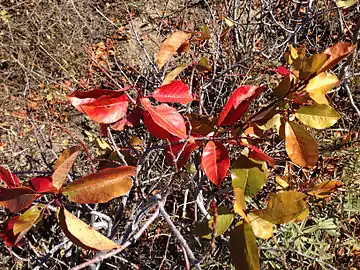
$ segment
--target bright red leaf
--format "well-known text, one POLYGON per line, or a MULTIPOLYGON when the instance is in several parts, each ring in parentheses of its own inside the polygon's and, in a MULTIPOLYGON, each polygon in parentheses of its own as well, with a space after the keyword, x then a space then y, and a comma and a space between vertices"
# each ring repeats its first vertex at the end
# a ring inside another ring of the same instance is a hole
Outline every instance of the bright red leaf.
POLYGON ((229 125, 233 124, 240 119, 247 110, 252 101, 263 91, 264 91, 264 87, 255 86, 249 85, 251 86, 241 86, 236 89, 230 97, 219 117, 217 126, 229 125))
POLYGON ((17 237, 13 232, 13 228, 18 218, 18 216, 14 216, 16 217, 9 218, 3 225, 2 229, 0 233, 0 236, 3 240, 5 244, 9 247, 15 246, 19 246, 23 244, 23 241, 17 242, 16 244, 17 238, 17 237))
MULTIPOLYGON (((171 134, 175 136, 183 139, 187 139, 186 127, 185 122, 183 118, 176 109, 166 104, 162 104, 158 106, 152 106, 150 100, 146 98, 141 98, 141 102, 145 110, 149 113, 152 120, 160 127, 171 134)), ((145 122, 149 122, 144 113, 144 121, 146 126, 149 127, 145 122)))
POLYGON ((30 181, 35 190, 39 193, 57 192, 58 190, 53 186, 52 181, 52 177, 50 176, 47 176, 43 177, 36 177, 31 179, 30 181))
POLYGON ((154 122, 149 112, 145 111, 143 116, 144 116, 143 120, 146 128, 149 132, 150 134, 159 139, 163 139, 164 140, 168 138, 172 137, 172 135, 164 129, 154 122))
POLYGON ((159 102, 167 102, 180 103, 184 105, 194 100, 194 99, 190 91, 189 87, 179 80, 169 83, 171 84, 164 85, 157 89, 152 93, 152 97, 156 99, 159 102))
POLYGON ((268 163, 273 167, 274 167, 274 159, 269 156, 263 152, 263 151, 256 147, 252 145, 246 145, 249 149, 250 150, 248 156, 250 158, 257 160, 264 161, 268 163))
POLYGON ((130 112, 128 116, 111 125, 111 128, 118 131, 122 131, 125 127, 125 126, 134 127, 138 126, 140 123, 140 121, 143 117, 143 110, 139 107, 138 107, 131 112, 130 112))
POLYGON ((201 167, 204 172, 211 182, 220 187, 221 184, 227 173, 230 166, 230 161, 228 153, 226 149, 222 143, 218 142, 209 141, 206 145, 203 151, 201 159, 201 167))
POLYGON ((286 68, 282 66, 280 66, 278 67, 273 71, 280 74, 284 76, 288 76, 290 75, 290 71, 286 68))
POLYGON ((20 184, 19 180, 16 175, 10 172, 4 168, 5 167, 0 166, 0 181, 4 182, 7 186, 7 187, 11 188, 19 186, 20 184))
POLYGON ((118 91, 113 91, 101 89, 97 89, 90 91, 86 92, 74 91, 72 94, 67 96, 68 100, 75 108, 84 113, 88 115, 93 121, 104 124, 107 124, 115 122, 124 117, 127 111, 128 105, 128 98, 123 92, 125 89, 118 91))

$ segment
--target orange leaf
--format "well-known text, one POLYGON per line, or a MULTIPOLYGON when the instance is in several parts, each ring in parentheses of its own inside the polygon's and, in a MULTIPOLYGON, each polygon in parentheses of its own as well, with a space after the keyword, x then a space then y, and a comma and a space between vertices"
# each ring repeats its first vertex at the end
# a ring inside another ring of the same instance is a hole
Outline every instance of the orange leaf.
POLYGON ((355 49, 356 45, 357 44, 353 45, 351 43, 347 42, 340 42, 329 48, 324 51, 325 54, 329 55, 329 57, 322 66, 318 73, 320 73, 329 69, 330 69, 343 59, 345 58, 355 49))
POLYGON ((65 181, 67 176, 71 169, 73 164, 75 161, 81 150, 81 146, 73 146, 63 151, 62 153, 55 163, 54 167, 54 171, 52 177, 52 184, 55 188, 59 190, 62 186, 65 181))
POLYGON ((331 193, 337 191, 337 189, 343 186, 343 183, 339 181, 333 180, 328 180, 330 181, 325 181, 311 188, 307 191, 307 193, 318 198, 324 198, 329 196, 330 194, 331 193))
POLYGON ((81 247, 85 249, 95 250, 98 251, 109 250, 120 247, 115 243, 94 229, 89 226, 81 220, 69 212, 62 206, 59 206, 57 213, 57 217, 59 224, 61 228, 65 234, 72 242, 81 247))
POLYGON ((131 176, 135 175, 137 167, 125 166, 114 168, 108 168, 92 174, 87 175, 71 183, 63 189, 63 194, 68 197, 69 200, 77 203, 104 203, 116 197, 126 194, 132 188, 132 181, 131 176))
POLYGON ((158 56, 157 62, 158 66, 159 69, 163 69, 162 68, 166 63, 174 54, 180 47, 184 42, 190 38, 192 34, 187 32, 182 31, 178 31, 174 33, 162 43, 158 56))
POLYGON ((311 168, 315 166, 317 162, 318 158, 318 147, 317 143, 313 137, 308 132, 304 127, 294 122, 286 122, 285 127, 285 143, 286 151, 291 160, 298 165, 304 167, 311 168))

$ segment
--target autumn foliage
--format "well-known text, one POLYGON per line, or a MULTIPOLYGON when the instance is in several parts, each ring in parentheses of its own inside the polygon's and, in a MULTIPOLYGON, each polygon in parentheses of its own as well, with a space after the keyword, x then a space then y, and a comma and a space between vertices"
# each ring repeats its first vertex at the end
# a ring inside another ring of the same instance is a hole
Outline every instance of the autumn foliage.
MULTIPOLYGON (((181 107, 199 103, 199 93, 176 78, 185 68, 196 68, 205 73, 208 68, 207 60, 202 59, 187 66, 180 66, 168 72, 162 85, 155 87, 150 95, 146 95, 135 85, 116 90, 94 89, 86 92, 76 91, 66 97, 76 109, 104 127, 120 133, 127 128, 144 127, 153 137, 163 141, 167 163, 180 171, 187 165, 194 152, 198 152, 200 168, 209 180, 220 189, 224 181, 231 181, 234 198, 233 209, 218 207, 217 216, 197 225, 196 234, 207 239, 219 236, 230 229, 230 251, 236 269, 260 269, 260 265, 256 237, 264 239, 272 238, 273 224, 281 224, 303 220, 310 212, 306 201, 309 196, 324 198, 342 186, 341 182, 328 180, 304 190, 291 190, 284 179, 277 193, 270 193, 264 209, 251 209, 244 198, 256 196, 266 183, 269 169, 277 166, 277 161, 262 151, 258 142, 266 140, 266 133, 272 131, 285 141, 285 149, 290 160, 298 166, 311 169, 317 165, 319 153, 317 142, 310 129, 323 129, 333 126, 342 116, 332 107, 328 93, 341 82, 330 70, 353 51, 354 45, 345 42, 338 43, 321 53, 307 56, 304 47, 295 48, 291 45, 284 56, 286 62, 275 70, 283 77, 273 92, 273 101, 264 108, 255 108, 251 114, 249 108, 267 88, 266 84, 256 85, 240 85, 235 88, 224 107, 210 117, 195 113, 179 112, 181 107), (231 152, 239 153, 231 160, 231 152), (240 221, 231 226, 235 218, 240 221)), ((68 175, 79 154, 82 150, 82 146, 74 146, 65 150, 55 163, 52 176, 32 178, 28 183, 20 182, 16 175, 1 167, 0 179, 5 186, 0 188, 0 204, 16 215, 9 218, 2 228, 1 236, 7 246, 21 245, 24 234, 48 213, 47 206, 33 201, 45 195, 51 196, 57 207, 56 216, 61 229, 70 240, 84 249, 95 250, 109 250, 119 248, 117 244, 86 224, 66 209, 66 201, 81 204, 104 203, 131 192, 137 167, 125 166, 104 169, 70 181, 68 175)), ((177 31, 163 42, 158 55, 157 68, 162 70, 175 53, 186 53, 189 45, 208 39, 209 30, 205 28, 199 33, 177 31)))

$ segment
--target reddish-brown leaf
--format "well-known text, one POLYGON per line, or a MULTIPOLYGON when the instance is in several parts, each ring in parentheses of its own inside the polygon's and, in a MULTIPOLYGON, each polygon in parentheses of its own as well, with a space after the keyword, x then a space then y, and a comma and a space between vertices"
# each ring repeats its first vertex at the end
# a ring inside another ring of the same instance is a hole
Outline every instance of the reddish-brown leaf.
POLYGON ((85 249, 100 251, 109 250, 120 247, 118 245, 94 229, 89 226, 81 220, 76 217, 69 212, 62 206, 59 206, 57 213, 57 217, 60 227, 68 238, 74 243, 79 246, 85 249))
POLYGON ((140 123, 140 121, 143 117, 143 110, 139 107, 138 107, 132 111, 132 113, 131 111, 127 117, 122 119, 111 125, 111 128, 114 130, 121 131, 126 127, 124 126, 134 127, 138 126, 140 123))
POLYGON ((25 195, 21 195, 13 199, 5 201, 1 201, 0 204, 2 206, 8 209, 13 213, 18 213, 22 210, 30 206, 34 200, 38 195, 34 194, 23 194, 25 195))
POLYGON ((65 181, 67 176, 71 169, 77 157, 81 151, 81 147, 79 145, 68 148, 62 152, 62 153, 55 163, 54 167, 54 171, 52 177, 52 186, 59 190, 63 185, 65 181))
POLYGON ((52 182, 53 180, 51 176, 47 176, 45 177, 37 177, 33 178, 30 180, 31 184, 37 193, 51 193, 56 192, 59 190, 53 186, 52 182))
POLYGON ((253 100, 264 91, 264 87, 255 86, 249 85, 251 86, 241 86, 234 91, 230 97, 219 117, 217 126, 229 125, 233 124, 241 118, 246 111, 253 100))
POLYGON ((22 195, 29 194, 33 194, 36 192, 30 188, 23 186, 19 187, 11 188, 6 188, 0 187, 0 202, 2 201, 6 201, 11 200, 18 197, 22 195))
POLYGON ((4 168, 5 167, 0 166, 0 181, 4 182, 7 186, 7 187, 12 188, 19 186, 20 184, 19 180, 16 175, 10 172, 4 168))
POLYGON ((72 105, 80 111, 86 114, 94 121, 100 123, 107 124, 115 122, 125 116, 128 106, 128 100, 127 96, 123 93, 124 89, 117 91, 113 91, 101 89, 97 89, 87 92, 74 91, 72 94, 67 96, 68 99, 72 105))
POLYGON ((152 106, 150 100, 146 98, 141 98, 141 102, 144 108, 150 115, 152 119, 155 123, 166 131, 175 136, 183 139, 187 139, 186 127, 184 119, 176 109, 166 104, 162 104, 158 106, 152 106))
POLYGON ((5 244, 9 247, 15 246, 19 246, 23 244, 23 241, 17 242, 16 244, 17 236, 15 236, 13 232, 13 228, 15 223, 18 218, 18 216, 14 216, 16 217, 9 218, 3 225, 2 229, 0 233, 0 236, 3 240, 5 244))
POLYGON ((172 137, 170 140, 171 142, 171 146, 168 146, 166 150, 166 160, 169 165, 175 165, 175 160, 179 154, 180 153, 179 159, 178 159, 176 164, 178 169, 184 167, 188 161, 193 151, 194 151, 201 145, 201 141, 196 141, 190 138, 184 148, 184 143, 177 143, 182 139, 180 139, 176 137, 172 137))
POLYGON ((332 68, 333 67, 339 62, 346 57, 356 48, 356 44, 354 45, 348 42, 340 42, 331 47, 326 49, 324 53, 329 56, 329 57, 322 66, 318 73, 320 73, 327 70, 332 68))
POLYGON ((63 194, 68 197, 69 200, 78 203, 104 203, 116 197, 122 196, 129 192, 132 186, 132 181, 131 176, 136 175, 136 167, 125 166, 114 168, 108 168, 92 174, 87 175, 71 183, 63 189, 63 194))
POLYGON ((204 172, 211 182, 220 187, 220 186, 224 179, 227 174, 230 165, 230 161, 228 153, 226 149, 222 143, 218 142, 209 141, 206 145, 203 151, 201 159, 201 167, 204 172))
POLYGON ((157 61, 158 68, 161 69, 180 47, 183 43, 191 37, 191 33, 189 33, 182 31, 178 31, 174 33, 171 36, 165 40, 162 44, 159 51, 157 61))
POLYGON ((252 145, 246 145, 249 149, 250 150, 248 156, 248 157, 253 159, 267 162, 267 163, 273 167, 274 167, 274 159, 269 156, 263 152, 263 151, 256 147, 252 145))
POLYGON ((152 93, 152 97, 154 98, 159 102, 167 102, 180 103, 184 105, 194 100, 194 99, 190 91, 189 87, 179 80, 177 80, 170 83, 171 84, 164 85, 157 89, 152 93))

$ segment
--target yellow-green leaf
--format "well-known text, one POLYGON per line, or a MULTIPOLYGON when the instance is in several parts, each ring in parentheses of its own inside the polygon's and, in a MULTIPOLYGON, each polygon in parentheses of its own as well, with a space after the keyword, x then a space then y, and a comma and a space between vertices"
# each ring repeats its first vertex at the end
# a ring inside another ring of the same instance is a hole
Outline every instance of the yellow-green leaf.
POLYGON ((294 122, 286 122, 285 127, 285 145, 286 151, 291 160, 296 164, 303 167, 310 168, 314 167, 316 165, 318 158, 318 147, 317 143, 313 137, 308 132, 304 127, 294 122))
POLYGON ((307 193, 318 198, 323 198, 327 197, 332 193, 336 191, 337 191, 337 189, 343 186, 343 183, 339 181, 333 180, 329 180, 327 181, 321 182, 320 184, 316 185, 308 190, 307 193))
POLYGON ((182 64, 180 65, 168 73, 166 75, 162 83, 162 85, 165 85, 170 83, 175 80, 178 75, 184 70, 185 70, 188 65, 184 64, 182 64))
MULTIPOLYGON (((215 236, 216 237, 220 236, 225 233, 230 226, 233 220, 234 215, 228 208, 221 206, 217 208, 218 214, 216 219, 215 236)), ((196 226, 195 231, 196 235, 203 238, 207 239, 211 239, 212 237, 213 225, 214 220, 214 216, 210 216, 212 217, 207 221, 198 223, 196 226)))
POLYGON ((234 266, 236 270, 260 270, 260 261, 259 256, 258 249, 255 236, 250 225, 241 221, 240 221, 230 233, 230 240, 229 245, 231 258, 234 266))
POLYGON ((116 243, 112 241, 94 229, 89 226, 81 220, 69 212, 62 206, 59 206, 57 213, 57 217, 60 227, 65 234, 72 242, 81 247, 85 249, 95 250, 98 251, 109 250, 120 247, 116 243))
POLYGON ((357 0, 337 0, 337 6, 340 8, 348 8, 356 4, 357 0))
POLYGON ((274 128, 277 132, 280 128, 281 122, 281 116, 280 114, 276 114, 271 118, 263 125, 258 125, 258 127, 262 130, 268 130, 272 128, 274 128))
POLYGON ((210 30, 208 26, 206 25, 204 25, 201 30, 201 34, 200 39, 205 40, 209 40, 211 36, 210 34, 210 30))
POLYGON ((320 129, 324 129, 329 127, 335 124, 341 117, 339 113, 334 109, 330 106, 325 104, 314 104, 316 105, 307 106, 300 108, 295 114, 297 119, 304 124, 313 128, 320 129))
POLYGON ((254 213, 253 212, 249 212, 247 216, 250 224, 255 236, 262 239, 268 239, 272 237, 273 235, 273 225, 272 223, 261 218, 254 213))
POLYGON ((323 72, 311 79, 306 87, 306 91, 315 102, 319 104, 328 104, 328 102, 325 95, 326 94, 333 88, 337 85, 339 81, 337 77, 335 75, 323 72))
POLYGON ((270 196, 267 208, 263 210, 255 210, 254 213, 261 218, 274 224, 281 224, 290 222, 294 220, 300 216, 307 209, 307 205, 305 199, 306 195, 300 192, 290 191, 275 193, 271 193, 270 196))
POLYGON ((212 70, 212 67, 209 65, 208 60, 206 57, 202 57, 196 66, 196 69, 201 72, 207 72, 212 70))

